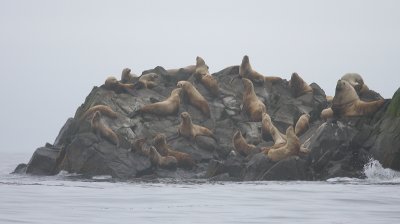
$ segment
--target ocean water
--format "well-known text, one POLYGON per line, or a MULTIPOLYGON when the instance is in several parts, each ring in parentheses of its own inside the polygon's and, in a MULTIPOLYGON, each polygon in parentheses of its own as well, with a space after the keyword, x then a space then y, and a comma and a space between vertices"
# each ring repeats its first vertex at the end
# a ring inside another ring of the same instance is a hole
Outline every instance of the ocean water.
POLYGON ((326 181, 310 182, 299 181, 281 182, 270 181, 262 182, 208 182, 204 180, 181 181, 177 180, 162 180, 150 182, 137 181, 117 182, 107 176, 99 176, 92 179, 82 179, 74 175, 63 173, 50 177, 42 177, 10 174, 18 163, 28 161, 31 154, 0 153, 0 223, 375 223, 400 223, 400 173, 389 169, 385 169, 376 161, 372 161, 364 167, 367 179, 335 178, 326 181))

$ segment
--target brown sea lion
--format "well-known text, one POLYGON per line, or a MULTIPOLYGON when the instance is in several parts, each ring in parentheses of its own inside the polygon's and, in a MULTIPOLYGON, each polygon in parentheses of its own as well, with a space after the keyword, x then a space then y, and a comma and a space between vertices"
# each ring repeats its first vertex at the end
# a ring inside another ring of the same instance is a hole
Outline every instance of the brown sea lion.
POLYGON ((332 103, 333 97, 334 96, 326 96, 327 103, 330 104, 332 103))
POLYGON ((180 116, 182 120, 178 128, 178 134, 187 138, 189 138, 193 140, 198 136, 207 136, 216 139, 213 133, 208 128, 193 124, 189 113, 185 112, 182 112, 180 116))
POLYGON ((131 151, 136 152, 138 152, 143 155, 148 156, 149 156, 149 148, 145 148, 146 138, 139 138, 132 142, 131 147, 131 151))
POLYGON ((274 83, 282 80, 280 77, 268 76, 264 76, 256 71, 252 69, 252 68, 249 61, 249 57, 246 55, 245 55, 242 60, 242 62, 239 68, 239 77, 244 78, 246 78, 258 84, 262 84, 266 82, 274 83))
POLYGON ((207 101, 201 94, 190 82, 186 81, 180 81, 177 83, 177 87, 182 88, 189 100, 189 103, 201 111, 206 117, 210 118, 211 116, 210 109, 207 101))
POLYGON ((196 164, 190 155, 187 153, 182 152, 172 149, 170 145, 167 144, 166 140, 166 136, 163 134, 158 134, 154 137, 153 142, 154 140, 154 145, 158 151, 162 156, 171 156, 175 157, 178 163, 178 167, 189 168, 189 169, 193 168, 196 164))
POLYGON ((291 89, 292 93, 294 97, 298 97, 307 93, 312 93, 313 91, 313 89, 300 77, 297 73, 293 73, 289 82, 289 85, 291 89))
POLYGON ((165 100, 160 102, 156 102, 156 103, 146 105, 141 108, 140 108, 138 112, 143 113, 149 113, 159 115, 165 115, 163 116, 170 115, 175 115, 178 113, 180 104, 180 95, 182 90, 181 88, 177 88, 173 90, 172 91, 169 97, 165 100))
POLYGON ((301 115, 298 120, 295 126, 295 134, 298 136, 302 135, 303 133, 309 129, 309 125, 310 115, 306 113, 302 115, 301 115))
POLYGON ((196 79, 200 81, 202 84, 212 95, 217 96, 219 95, 219 88, 217 80, 209 73, 209 68, 205 63, 205 62, 201 57, 197 56, 196 61, 196 69, 194 74, 195 74, 196 79))
POLYGON ((300 152, 300 141, 296 134, 295 134, 293 126, 289 126, 286 131, 287 141, 285 145, 276 148, 272 148, 267 151, 267 157, 273 161, 279 161, 294 155, 298 155, 300 152))
POLYGON ((98 137, 103 137, 114 144, 118 147, 119 145, 119 139, 117 135, 111 128, 106 125, 102 123, 101 119, 101 115, 102 116, 100 111, 96 111, 93 116, 93 117, 91 121, 91 125, 93 132, 95 132, 98 137))
POLYGON ((164 156, 160 155, 156 148, 152 146, 151 146, 149 150, 149 157, 151 161, 154 165, 156 165, 161 168, 168 169, 176 169, 178 163, 176 158, 172 156, 164 156))
POLYGON ((234 135, 232 140, 235 151, 245 157, 253 153, 257 153, 261 151, 254 145, 250 144, 248 144, 246 140, 242 135, 241 131, 239 129, 234 135))
POLYGON ((121 81, 119 82, 126 84, 131 83, 129 84, 133 84, 136 80, 138 78, 137 75, 131 73, 131 69, 129 68, 124 68, 121 74, 121 81))
POLYGON ((190 65, 185 67, 176 69, 170 69, 166 70, 169 78, 177 81, 186 80, 195 72, 196 66, 197 65, 190 65))
POLYGON ((272 122, 271 118, 265 111, 262 116, 263 116, 262 121, 262 126, 261 128, 262 136, 268 135, 272 135, 271 136, 274 142, 274 146, 277 146, 282 145, 286 143, 286 136, 277 129, 272 122))
POLYGON ((356 73, 347 73, 341 77, 341 80, 345 80, 349 82, 351 84, 358 94, 359 95, 364 93, 368 91, 369 89, 367 85, 365 85, 364 81, 360 74, 356 73))
POLYGON ((257 122, 262 120, 262 113, 266 112, 266 108, 264 104, 256 95, 254 91, 254 87, 252 82, 248 79, 247 78, 243 78, 242 80, 244 85, 243 102, 243 106, 242 111, 243 111, 249 116, 251 121, 257 122))
POLYGON ((332 103, 332 110, 335 116, 342 117, 346 117, 368 115, 374 113, 384 104, 384 100, 382 99, 370 102, 361 101, 357 93, 351 84, 345 80, 338 80, 336 87, 335 94, 332 103))

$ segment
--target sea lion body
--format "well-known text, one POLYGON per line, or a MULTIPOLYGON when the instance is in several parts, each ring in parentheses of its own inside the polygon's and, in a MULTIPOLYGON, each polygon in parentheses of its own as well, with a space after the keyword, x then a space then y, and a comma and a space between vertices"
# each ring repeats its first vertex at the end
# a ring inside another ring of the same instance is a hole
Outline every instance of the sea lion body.
POLYGON ((109 76, 105 81, 104 86, 105 88, 113 91, 117 93, 117 94, 124 93, 128 93, 134 89, 134 84, 125 84, 120 82, 113 76, 109 76))
POLYGON ((361 101, 355 89, 350 83, 345 80, 338 80, 336 87, 335 95, 332 102, 332 108, 333 114, 339 117, 344 116, 342 117, 360 116, 365 115, 369 115, 375 112, 384 104, 384 100, 382 99, 370 102, 361 101))
POLYGON ((243 109, 247 114, 250 118, 250 120, 255 122, 263 120, 262 119, 262 113, 266 112, 266 108, 264 104, 256 95, 254 91, 254 87, 252 82, 248 79, 247 78, 243 78, 242 80, 244 85, 243 102, 243 109))
POLYGON ((289 126, 287 130, 286 131, 287 140, 286 144, 280 147, 274 148, 269 149, 267 153, 267 157, 273 161, 275 161, 273 162, 279 161, 294 155, 298 155, 300 151, 300 141, 296 135, 294 131, 294 130, 293 126, 289 126))
POLYGON ((255 145, 249 144, 247 142, 243 136, 240 130, 237 130, 233 137, 233 144, 235 151, 243 156, 247 156, 253 153, 255 153, 259 152, 259 151, 255 145))
POLYGON ((80 118, 80 120, 86 119, 87 118, 93 116, 93 115, 96 111, 100 111, 102 116, 103 115, 104 115, 110 118, 116 119, 118 116, 118 114, 114 111, 113 111, 111 107, 104 105, 97 105, 92 107, 91 107, 83 113, 83 114, 80 118))
POLYGON ((239 68, 239 77, 244 78, 246 78, 258 84, 262 84, 266 82, 270 82, 272 83, 283 80, 279 77, 269 76, 264 76, 256 71, 252 69, 252 68, 249 61, 249 57, 246 55, 245 55, 242 60, 242 62, 239 68))
POLYGON ((309 126, 310 115, 306 113, 306 114, 301 115, 297 122, 296 121, 295 130, 295 134, 298 136, 302 135, 304 132, 308 130, 309 126))
POLYGON ((201 111, 206 117, 210 118, 211 114, 209 106, 207 101, 201 94, 190 82, 186 81, 180 81, 177 83, 177 87, 182 88, 189 100, 189 103, 201 111))
POLYGON ((154 164, 161 168, 168 169, 176 169, 178 163, 175 157, 171 156, 164 156, 160 155, 156 148, 152 146, 151 146, 149 150, 149 157, 153 164, 154 164))
POLYGON ((208 128, 193 124, 190 115, 186 112, 182 112, 180 116, 182 120, 179 127, 178 128, 178 134, 187 138, 194 139, 198 136, 207 136, 215 139, 215 137, 211 131, 208 128))
POLYGON ((100 111, 96 111, 93 116, 92 120, 91 121, 91 125, 92 129, 98 136, 106 138, 109 141, 114 144, 118 147, 119 145, 119 139, 115 132, 109 127, 102 123, 101 119, 101 115, 102 116, 100 111))
POLYGON ((307 93, 312 93, 313 91, 311 87, 296 73, 293 73, 289 82, 289 85, 291 89, 292 93, 294 97, 298 97, 307 93))
POLYGON ((158 151, 162 156, 172 156, 176 158, 178 167, 189 168, 189 169, 193 168, 196 164, 192 158, 189 154, 172 149, 167 143, 166 140, 166 136, 163 134, 157 134, 154 139, 154 145, 158 151))
POLYGON ((159 102, 143 106, 143 107, 139 109, 139 112, 144 113, 149 113, 159 115, 165 115, 163 116, 170 115, 175 115, 178 113, 180 104, 180 95, 182 90, 181 88, 177 88, 172 91, 170 95, 166 100, 159 102))
POLYGON ((140 76, 138 82, 139 87, 137 88, 148 88, 148 89, 153 88, 158 85, 157 84, 155 81, 155 80, 158 76, 158 74, 154 73, 148 73, 140 76))
POLYGON ((331 108, 327 108, 323 110, 322 109, 320 116, 321 119, 325 121, 330 118, 332 118, 334 114, 332 109, 331 108))

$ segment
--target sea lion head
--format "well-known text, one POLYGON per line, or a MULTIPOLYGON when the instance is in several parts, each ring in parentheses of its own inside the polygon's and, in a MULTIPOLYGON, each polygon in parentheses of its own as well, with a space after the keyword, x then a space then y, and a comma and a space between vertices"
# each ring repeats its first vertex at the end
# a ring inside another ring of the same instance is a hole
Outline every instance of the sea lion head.
POLYGON ((130 74, 131 70, 130 68, 124 68, 122 72, 122 75, 130 74))
POLYGON ((362 78, 360 74, 356 73, 345 73, 347 74, 343 75, 341 79, 344 80, 348 81, 354 88, 357 92, 360 92, 364 84, 363 78, 362 78))
POLYGON ((237 130, 234 135, 233 137, 234 139, 238 139, 242 137, 242 134, 240 130, 237 130))
POLYGON ((101 116, 101 112, 100 111, 96 111, 93 115, 92 121, 94 122, 100 120, 101 116))
POLYGON ((302 88, 304 85, 304 81, 298 74, 298 73, 294 72, 296 73, 292 73, 291 77, 290 82, 289 82, 291 86, 297 89, 302 88))
POLYGON ((180 115, 183 120, 190 119, 190 116, 188 112, 182 112, 180 115))
POLYGON ((188 86, 188 84, 189 86, 188 81, 179 81, 176 86, 180 88, 184 88, 188 86))
POLYGON ((247 73, 251 70, 250 62, 249 61, 249 57, 246 55, 245 55, 242 60, 242 62, 239 68, 239 77, 246 77, 247 73))
POLYGON ((155 145, 165 144, 166 142, 166 136, 164 134, 160 133, 156 135, 153 140, 155 145))
POLYGON ((182 88, 174 88, 176 89, 172 90, 171 95, 176 95, 180 96, 180 95, 182 92, 182 88))
MULTIPOLYGON (((196 59, 196 67, 205 66, 206 66, 204 59, 199 56, 197 56, 196 59)), ((208 66, 207 67, 208 69, 208 66)))
POLYGON ((115 86, 118 82, 118 80, 113 76, 109 76, 105 81, 105 86, 110 87, 111 87, 115 86))
POLYGON ((332 105, 341 105, 349 103, 359 99, 357 93, 354 88, 348 81, 339 79, 337 82, 337 83, 335 91, 335 95, 332 101, 332 105))

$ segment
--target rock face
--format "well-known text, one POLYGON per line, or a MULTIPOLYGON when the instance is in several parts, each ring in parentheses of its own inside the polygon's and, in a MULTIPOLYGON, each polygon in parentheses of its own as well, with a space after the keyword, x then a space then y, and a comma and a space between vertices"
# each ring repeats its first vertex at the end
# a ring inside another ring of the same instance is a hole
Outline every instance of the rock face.
MULTIPOLYGON (((321 110, 327 107, 325 92, 315 83, 310 84, 314 92, 295 98, 291 95, 289 84, 286 80, 276 83, 254 84, 255 91, 260 100, 264 102, 275 125, 283 134, 288 126, 293 125, 303 113, 311 114, 309 130, 299 137, 304 146, 312 151, 308 154, 290 157, 278 162, 272 162, 263 152, 243 157, 233 153, 232 137, 235 131, 239 129, 246 135, 246 141, 259 147, 274 145, 272 140, 261 136, 261 122, 250 122, 248 117, 241 112, 243 85, 238 76, 239 66, 232 66, 212 75, 219 82, 220 94, 217 98, 209 93, 207 89, 190 74, 186 74, 184 70, 180 70, 179 76, 171 76, 162 66, 144 72, 144 74, 152 72, 158 74, 157 86, 151 89, 140 89, 126 93, 117 93, 102 86, 93 88, 83 104, 77 109, 74 118, 69 118, 62 128, 53 145, 49 145, 36 150, 26 167, 21 165, 16 171, 39 175, 53 175, 62 170, 87 176, 108 175, 121 179, 138 178, 145 176, 154 177, 191 178, 208 178, 216 180, 321 180, 338 176, 361 177, 363 165, 372 155, 386 166, 400 170, 400 119, 399 115, 400 95, 398 90, 391 103, 387 103, 374 116, 368 117, 337 120, 322 122, 319 118, 321 110), (189 104, 185 96, 182 96, 179 111, 176 115, 164 116, 137 113, 138 109, 145 105, 166 99, 175 88, 178 80, 189 80, 207 100, 211 110, 212 118, 207 118, 197 109, 189 104), (189 154, 197 164, 194 169, 184 169, 168 170, 159 168, 133 144, 137 139, 146 138, 145 147, 151 146, 153 137, 160 132, 167 136, 169 145, 174 149, 189 154), (91 116, 85 117, 84 112, 96 105, 107 105, 118 114, 116 118, 103 116, 102 121, 116 133, 120 141, 118 146, 93 132, 90 125, 91 116), (193 140, 177 136, 177 128, 180 123, 180 112, 188 111, 194 123, 211 129, 218 140, 201 135, 193 140)), ((373 97, 381 97, 377 94, 369 94, 373 97)))

